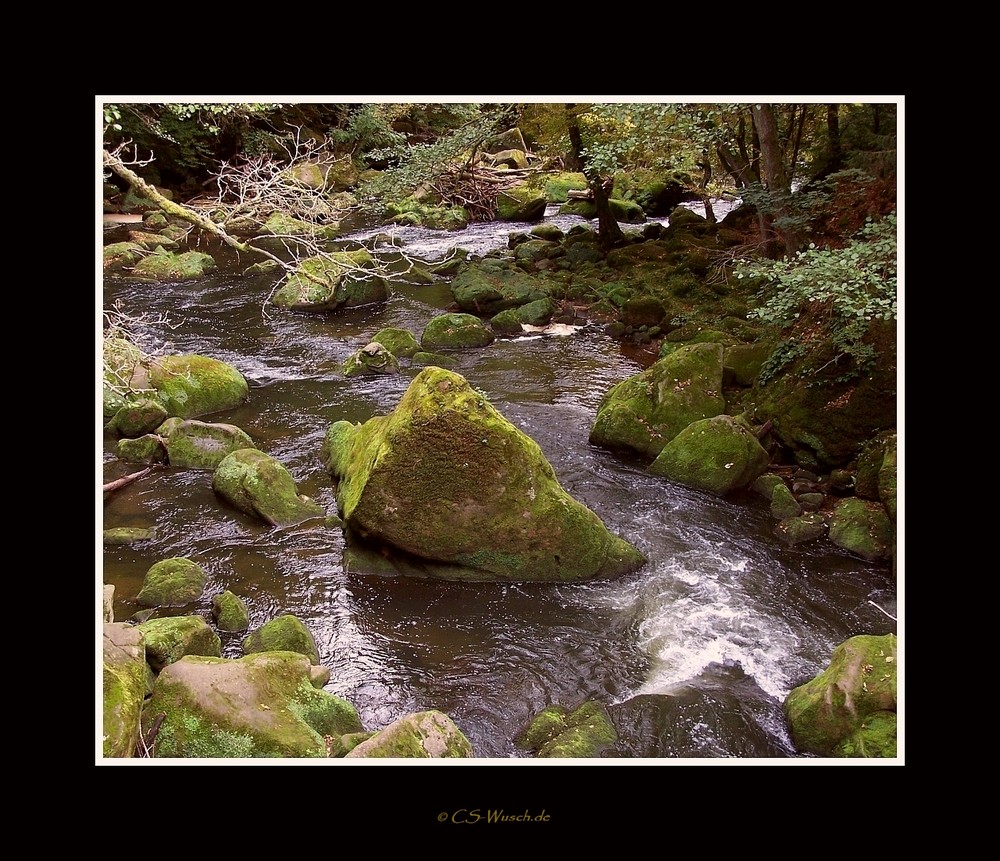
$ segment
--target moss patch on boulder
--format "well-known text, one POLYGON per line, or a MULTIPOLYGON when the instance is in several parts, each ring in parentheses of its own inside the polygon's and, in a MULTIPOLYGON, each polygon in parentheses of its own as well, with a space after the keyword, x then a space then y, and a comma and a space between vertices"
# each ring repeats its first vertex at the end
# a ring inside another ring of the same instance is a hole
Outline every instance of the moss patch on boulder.
POLYGON ((221 461, 213 474, 212 486, 216 493, 246 514, 259 517, 273 526, 297 524, 307 519, 324 516, 325 512, 322 506, 309 498, 298 494, 294 478, 279 461, 256 449, 243 449, 230 453, 221 461))

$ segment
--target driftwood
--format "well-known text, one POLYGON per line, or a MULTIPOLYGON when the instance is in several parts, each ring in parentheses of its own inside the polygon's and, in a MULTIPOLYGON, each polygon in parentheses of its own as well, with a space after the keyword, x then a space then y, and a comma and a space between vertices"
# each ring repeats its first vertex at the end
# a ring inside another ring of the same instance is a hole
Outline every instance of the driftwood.
POLYGON ((591 200, 593 197, 593 192, 589 189, 569 189, 567 192, 567 199, 591 200))
POLYGON ((757 435, 758 440, 763 440, 766 435, 772 430, 773 426, 773 422, 771 420, 767 420, 761 427, 757 432, 756 437, 757 435))
POLYGON ((103 492, 106 494, 116 491, 147 475, 153 471, 154 467, 150 466, 145 469, 138 472, 127 475, 103 485, 103 492))

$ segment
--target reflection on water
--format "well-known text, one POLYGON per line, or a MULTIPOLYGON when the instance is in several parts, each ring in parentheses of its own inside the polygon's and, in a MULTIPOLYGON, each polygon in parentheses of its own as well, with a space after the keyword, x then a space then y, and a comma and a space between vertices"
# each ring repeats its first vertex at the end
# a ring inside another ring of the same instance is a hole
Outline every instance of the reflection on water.
MULTIPOLYGON (((793 755, 779 711, 785 693, 824 667, 834 646, 854 634, 895 631, 895 623, 872 603, 891 607, 896 594, 891 572, 818 546, 786 548, 774 537, 769 513, 752 498, 720 501, 646 474, 641 467, 588 444, 588 436, 598 403, 609 387, 641 369, 594 325, 579 330, 507 340, 456 355, 457 367, 504 415, 538 442, 565 488, 649 556, 648 566, 620 580, 571 586, 472 584, 359 574, 344 566, 344 540, 340 529, 315 524, 273 529, 232 509, 212 492, 210 472, 164 468, 114 494, 103 508, 103 525, 156 527, 156 538, 137 545, 103 548, 103 582, 115 584, 115 619, 126 619, 138 609, 135 600, 148 566, 165 557, 186 556, 201 564, 210 578, 204 597, 195 607, 162 612, 209 614, 212 596, 228 588, 247 601, 253 627, 287 612, 300 617, 313 633, 331 677, 327 689, 354 702, 367 729, 375 729, 411 711, 436 708, 452 716, 482 758, 522 757, 513 740, 530 719, 549 704, 575 707, 591 697, 607 705, 622 739, 613 757, 780 757, 793 755)), ((208 419, 235 423, 290 470, 300 489, 336 513, 334 490, 318 456, 325 432, 334 420, 362 421, 393 409, 417 370, 406 368, 399 376, 343 378, 341 363, 384 326, 407 327, 416 334, 451 301, 446 282, 426 287, 395 283, 389 303, 344 314, 314 315, 262 308, 272 284, 223 269, 198 283, 154 286, 110 277, 105 284, 104 305, 119 300, 125 312, 168 315, 159 337, 177 352, 198 352, 234 364, 250 381, 250 399, 238 408, 208 419)), ((136 470, 116 460, 114 440, 105 436, 103 455, 105 481, 136 470)), ((242 635, 222 635, 226 657, 240 657, 242 635)), ((447 234, 452 245, 477 237, 447 234)))

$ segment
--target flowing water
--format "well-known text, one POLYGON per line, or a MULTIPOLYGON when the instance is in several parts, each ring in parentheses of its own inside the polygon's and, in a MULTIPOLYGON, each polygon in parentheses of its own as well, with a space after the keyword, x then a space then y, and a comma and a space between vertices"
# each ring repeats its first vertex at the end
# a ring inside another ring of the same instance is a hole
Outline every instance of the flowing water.
MULTIPOLYGON (((641 465, 589 445, 588 436, 600 399, 611 386, 642 369, 598 325, 497 341, 487 348, 454 354, 460 372, 542 448, 564 487, 647 555, 650 563, 626 578, 582 584, 468 584, 362 573, 346 562, 343 534, 333 527, 272 528, 233 509, 213 494, 210 471, 161 469, 117 492, 102 504, 103 527, 156 527, 156 538, 138 545, 98 547, 104 582, 115 585, 115 620, 129 618, 147 569, 161 559, 184 555, 200 564, 210 580, 198 605, 169 612, 209 614, 212 596, 228 588, 247 602, 253 628, 281 614, 295 614, 310 628, 331 678, 325 689, 354 703, 366 729, 376 729, 407 713, 435 708, 449 714, 470 740, 478 756, 508 762, 528 756, 514 741, 533 716, 550 704, 573 708, 592 698, 607 706, 620 740, 609 756, 628 758, 798 758, 787 735, 780 703, 789 690, 824 669, 835 646, 853 635, 895 633, 896 582, 891 570, 850 557, 824 542, 789 549, 776 538, 768 508, 750 493, 723 501, 646 474, 641 465)), ((130 314, 165 315, 151 330, 164 350, 200 353, 233 364, 251 384, 246 404, 202 419, 236 424, 291 471, 300 490, 336 513, 335 491, 319 457, 324 434, 334 420, 362 421, 393 409, 418 369, 406 368, 397 376, 343 378, 341 364, 384 326, 404 327, 417 334, 453 300, 446 282, 420 286, 396 281, 387 304, 327 316, 265 308, 272 280, 242 276, 236 266, 222 265, 214 275, 194 282, 158 285, 105 277, 103 302, 130 314)), ((397 229, 409 251, 433 261, 457 245, 480 253, 506 243, 506 233, 529 225, 479 225, 459 233, 397 229)), ((140 468, 117 461, 114 438, 104 436, 102 480, 108 481, 140 468)), ((222 634, 224 657, 240 657, 242 634, 222 634)))

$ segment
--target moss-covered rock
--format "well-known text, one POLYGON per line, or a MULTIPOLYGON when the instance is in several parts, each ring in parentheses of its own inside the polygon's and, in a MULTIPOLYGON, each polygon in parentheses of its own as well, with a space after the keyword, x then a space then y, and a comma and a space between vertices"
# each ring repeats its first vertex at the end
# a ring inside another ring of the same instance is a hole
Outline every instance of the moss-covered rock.
POLYGON ((103 627, 103 726, 102 756, 113 758, 131 758, 134 754, 139 735, 141 710, 144 701, 146 664, 142 633, 126 623, 106 623, 103 627))
POLYGON ((491 260, 485 260, 480 263, 467 265, 451 282, 451 291, 461 311, 474 314, 492 316, 506 309, 526 304, 549 296, 544 284, 537 279, 515 268, 510 268, 491 260))
POLYGON ((102 250, 103 260, 103 270, 108 271, 114 271, 133 266, 145 255, 144 248, 139 243, 127 241, 105 245, 102 250))
POLYGON ((617 733, 604 706, 594 701, 588 701, 569 714, 562 706, 550 707, 537 716, 517 740, 520 746, 537 751, 537 756, 544 758, 595 758, 615 744, 618 738, 617 733))
POLYGON ((831 517, 829 528, 829 535, 831 542, 845 550, 871 562, 885 561, 890 558, 894 542, 894 528, 885 509, 880 503, 856 498, 848 498, 838 502, 831 517))
POLYGON ((170 465, 178 468, 209 469, 214 470, 229 453, 242 449, 254 448, 254 442, 246 432, 234 425, 222 423, 208 423, 196 420, 175 417, 167 420, 157 430, 158 436, 164 441, 170 465))
POLYGON ((392 355, 401 358, 409 359, 416 353, 420 351, 420 343, 408 329, 389 327, 379 331, 376 335, 372 337, 372 342, 380 344, 386 348, 392 355))
POLYGON ((895 728, 894 716, 897 706, 897 638, 893 633, 880 636, 858 635, 837 646, 826 669, 810 681, 792 690, 785 699, 784 708, 793 741, 799 750, 822 756, 895 756, 895 736, 888 733, 895 728))
POLYGON ((500 192, 497 197, 497 210, 496 219, 500 221, 507 221, 530 222, 541 220, 545 213, 547 202, 545 195, 527 184, 523 184, 500 192))
POLYGON ((722 496, 746 487, 766 470, 769 460, 767 453, 744 420, 726 415, 720 415, 693 422, 667 442, 648 469, 653 474, 662 476, 686 486, 722 496))
POLYGON ((212 617, 218 629, 227 632, 239 632, 247 629, 249 625, 249 614, 245 602, 229 589, 212 597, 212 617))
POLYGON ((373 341, 353 354, 344 362, 343 369, 344 376, 348 377, 367 374, 394 374, 399 372, 399 365, 398 361, 388 348, 377 342, 373 341))
POLYGON ((273 212, 258 231, 262 235, 287 236, 303 236, 316 237, 324 239, 335 239, 339 234, 339 229, 337 225, 322 225, 298 219, 279 212, 273 212))
POLYGON ((321 689, 325 675, 304 656, 293 652, 265 652, 234 660, 204 657, 185 657, 160 672, 143 715, 143 727, 150 727, 160 714, 163 718, 154 747, 155 757, 211 758, 305 757, 326 758, 334 746, 333 739, 364 730, 356 710, 350 703, 321 689))
POLYGON ((722 395, 723 350, 720 344, 706 343, 686 346, 653 364, 650 368, 614 386, 602 399, 590 435, 591 444, 617 450, 629 450, 648 458, 655 458, 665 445, 692 422, 722 414, 726 403, 722 395))
POLYGON ((346 525, 358 535, 418 557, 455 566, 451 579, 514 581, 575 581, 616 575, 638 568, 646 559, 626 541, 610 533, 595 514, 564 491, 537 444, 498 413, 462 376, 431 366, 419 372, 393 413, 369 420, 354 431, 342 430, 336 452, 329 452, 327 467, 337 481, 337 500, 346 525))
POLYGON ((136 277, 157 281, 175 281, 192 280, 202 277, 214 269, 216 265, 213 256, 202 252, 192 251, 177 253, 159 250, 163 246, 158 246, 157 250, 137 261, 132 270, 136 277))
POLYGON ((166 408, 156 399, 140 397, 136 400, 124 403, 106 426, 107 430, 117 433, 124 437, 135 438, 152 432, 158 428, 168 416, 166 408))
POLYGON ((556 306, 549 297, 518 307, 505 310, 496 315, 490 320, 490 324, 494 331, 502 335, 518 335, 522 333, 525 325, 534 326, 544 326, 548 324, 556 310, 556 306))
POLYGON ((228 454, 219 464, 213 474, 212 487, 216 493, 242 512, 259 517, 273 526, 295 524, 311 518, 322 517, 325 513, 322 506, 309 498, 298 494, 294 478, 279 461, 256 449, 241 449, 228 454))
POLYGON ((421 350, 413 355, 411 359, 411 364, 418 367, 433 366, 448 368, 457 366, 458 361, 452 356, 436 352, 421 350))
POLYGON ((345 758, 469 758, 474 756, 472 745, 451 718, 437 710, 429 710, 399 718, 367 740, 357 745, 347 754, 345 758))
POLYGON ((320 658, 317 645, 312 634, 300 619, 290 613, 271 620, 249 634, 243 641, 243 649, 246 654, 273 651, 297 652, 309 658, 311 664, 320 665, 320 658))
POLYGON ((141 542, 154 539, 157 533, 155 528, 131 527, 120 527, 103 530, 103 544, 107 546, 136 544, 141 542))
POLYGON ((624 200, 612 198, 608 202, 611 213, 615 220, 622 223, 636 224, 643 223, 646 219, 645 213, 640 205, 633 201, 624 200))
POLYGON ((179 660, 186 655, 221 656, 221 639, 201 616, 180 616, 149 619, 135 626, 143 634, 147 662, 155 672, 159 672, 166 666, 179 660))
POLYGON ((274 294, 271 300, 276 307, 327 313, 343 308, 357 307, 386 301, 389 295, 386 280, 377 274, 374 260, 365 248, 352 251, 335 252, 329 255, 307 258, 299 263, 297 269, 274 294))
POLYGON ((208 580, 206 572, 196 563, 184 557, 174 557, 156 562, 147 570, 142 587, 136 599, 140 607, 180 607, 196 601, 201 597, 208 580))
POLYGON ((439 315, 428 322, 421 336, 421 346, 427 351, 468 349, 487 346, 495 340, 494 333, 475 315, 463 313, 447 313, 439 315))
POLYGON ((771 516, 778 520, 784 520, 802 515, 802 507, 796 499, 789 488, 783 482, 774 487, 770 503, 771 516))
POLYGON ((190 418, 235 408, 245 401, 250 390, 247 381, 237 369, 225 362, 197 354, 159 356, 149 363, 148 384, 156 390, 157 397, 171 416, 190 418))
POLYGON ((166 449, 160 437, 154 434, 147 434, 134 439, 124 438, 119 440, 116 447, 117 455, 120 460, 126 463, 143 463, 150 464, 167 462, 166 449))
POLYGON ((761 370, 771 351, 770 346, 762 342, 753 344, 736 344, 726 347, 724 354, 724 364, 725 382, 745 387, 751 386, 757 381, 761 370))
POLYGON ((825 518, 817 512, 810 512, 795 516, 789 517, 780 521, 775 527, 775 533, 786 545, 793 546, 815 540, 826 535, 828 528, 825 518))
POLYGON ((897 439, 895 433, 887 441, 884 458, 878 474, 878 490, 879 498, 894 525, 896 521, 897 505, 897 439))

